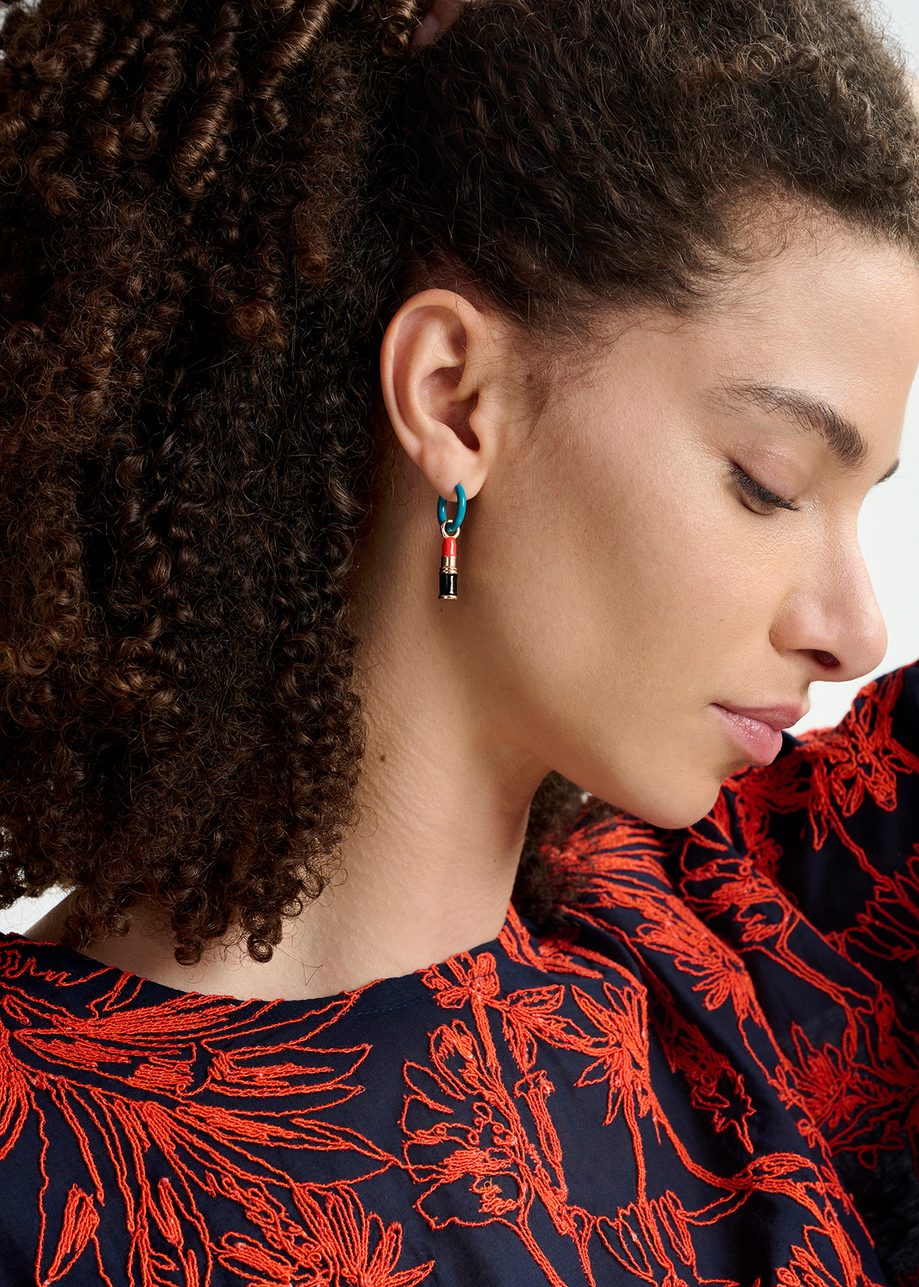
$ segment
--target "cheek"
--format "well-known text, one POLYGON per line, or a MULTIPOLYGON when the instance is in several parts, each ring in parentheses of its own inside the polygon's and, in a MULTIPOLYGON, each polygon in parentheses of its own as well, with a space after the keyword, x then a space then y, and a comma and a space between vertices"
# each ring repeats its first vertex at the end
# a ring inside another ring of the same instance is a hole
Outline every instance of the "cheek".
POLYGON ((609 579, 627 610, 616 622, 615 647, 642 671, 660 668, 659 682, 665 686, 691 679, 685 668, 697 660, 710 670, 732 643, 757 626, 757 616, 764 604, 759 568, 762 538, 750 525, 760 520, 746 513, 711 477, 697 485, 635 488, 604 536, 604 556, 610 571, 609 579))
POLYGON ((744 559, 723 492, 709 481, 690 490, 663 479, 630 478, 627 486, 598 472, 565 478, 566 500, 554 512, 565 517, 536 524, 531 538, 512 541, 501 556, 512 599, 490 605, 482 616, 493 624, 505 622, 494 652, 513 661, 501 668, 505 693, 508 682, 517 690, 518 708, 554 726, 554 737, 570 732, 572 747, 594 721, 621 730, 623 748, 645 734, 657 742, 674 737, 673 710, 698 712, 723 689, 726 663, 756 626, 751 618, 749 578, 744 575, 744 559), (524 623, 507 639, 513 622, 524 623))
POLYGON ((502 575, 489 585, 476 630, 477 646, 485 650, 489 702, 504 715, 536 758, 598 796, 660 826, 681 827, 698 820, 711 808, 724 777, 740 765, 706 708, 726 692, 726 678, 737 671, 737 657, 750 657, 768 629, 769 593, 763 593, 769 522, 747 514, 711 474, 694 478, 686 468, 623 480, 609 468, 568 474, 555 482, 556 503, 541 515, 531 512, 526 523, 481 532, 483 556, 496 561, 502 575))

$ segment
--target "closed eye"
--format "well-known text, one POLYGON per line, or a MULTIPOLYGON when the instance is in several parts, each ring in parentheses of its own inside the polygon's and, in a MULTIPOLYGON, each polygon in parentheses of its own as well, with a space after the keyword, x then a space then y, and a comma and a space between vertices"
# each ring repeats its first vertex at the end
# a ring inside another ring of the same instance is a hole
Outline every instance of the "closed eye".
POLYGON ((740 489, 750 498, 772 510, 780 508, 794 512, 799 512, 801 507, 797 506, 774 493, 752 478, 738 465, 732 461, 730 465, 731 474, 740 489))

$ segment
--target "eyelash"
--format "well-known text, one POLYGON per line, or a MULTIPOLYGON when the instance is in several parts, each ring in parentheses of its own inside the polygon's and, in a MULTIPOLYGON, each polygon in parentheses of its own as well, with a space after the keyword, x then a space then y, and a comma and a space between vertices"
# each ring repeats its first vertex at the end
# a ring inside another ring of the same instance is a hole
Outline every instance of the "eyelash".
POLYGON ((798 513, 801 508, 778 496, 753 479, 735 462, 731 462, 730 467, 732 475, 739 486, 746 494, 759 503, 774 509, 783 509, 798 513))

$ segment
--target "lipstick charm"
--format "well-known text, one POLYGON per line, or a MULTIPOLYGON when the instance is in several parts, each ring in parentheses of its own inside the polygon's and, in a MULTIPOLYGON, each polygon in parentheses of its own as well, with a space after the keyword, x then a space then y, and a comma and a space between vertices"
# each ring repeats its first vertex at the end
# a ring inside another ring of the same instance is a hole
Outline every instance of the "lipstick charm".
POLYGON ((437 511, 442 540, 438 598, 442 600, 454 600, 458 599, 457 588, 457 541, 466 510, 466 494, 462 485, 457 483, 455 489, 457 501, 457 511, 452 521, 447 519, 446 500, 443 496, 438 496, 437 511))
POLYGON ((442 543, 441 561, 439 581, 439 599, 457 599, 457 545, 456 536, 444 535, 442 543))

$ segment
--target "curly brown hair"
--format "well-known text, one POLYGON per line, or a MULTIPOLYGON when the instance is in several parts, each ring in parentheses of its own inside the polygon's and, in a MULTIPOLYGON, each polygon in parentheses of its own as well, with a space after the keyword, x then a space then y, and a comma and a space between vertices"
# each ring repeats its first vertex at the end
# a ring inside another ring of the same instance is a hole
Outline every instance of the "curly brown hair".
MULTIPOLYGON (((465 283, 543 350, 534 402, 550 388, 559 355, 582 344, 603 309, 655 302, 686 316, 703 307, 744 258, 741 210, 763 210, 772 193, 917 251, 919 132, 901 52, 871 13, 845 0, 473 0, 439 44, 409 48, 420 15, 413 0, 149 0, 7 0, 0 30, 0 263, 3 473, 0 590, 0 907, 59 885, 75 892, 65 942, 76 949, 129 927, 131 905, 150 900, 169 914, 177 963, 196 964, 208 942, 241 926, 252 959, 269 961, 286 918, 323 892, 344 832, 357 821, 354 799, 365 739, 347 613, 355 553, 371 526, 390 448, 379 397, 378 352, 389 319, 411 292, 432 284, 465 283)), ((577 786, 553 772, 535 795, 512 901, 543 927, 577 891, 577 874, 547 860, 586 803, 577 786)))

